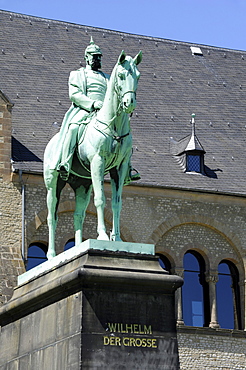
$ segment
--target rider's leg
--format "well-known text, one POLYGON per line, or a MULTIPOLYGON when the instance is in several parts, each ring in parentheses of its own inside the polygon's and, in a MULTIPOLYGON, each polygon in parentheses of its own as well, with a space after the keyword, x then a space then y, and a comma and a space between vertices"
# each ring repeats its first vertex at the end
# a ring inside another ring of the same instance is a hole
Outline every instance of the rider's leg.
POLYGON ((79 125, 75 124, 71 124, 69 127, 68 132, 67 132, 63 147, 62 154, 61 162, 58 168, 58 170, 60 173, 63 180, 67 180, 71 169, 72 161, 73 156, 76 145, 77 140, 77 136, 79 125))

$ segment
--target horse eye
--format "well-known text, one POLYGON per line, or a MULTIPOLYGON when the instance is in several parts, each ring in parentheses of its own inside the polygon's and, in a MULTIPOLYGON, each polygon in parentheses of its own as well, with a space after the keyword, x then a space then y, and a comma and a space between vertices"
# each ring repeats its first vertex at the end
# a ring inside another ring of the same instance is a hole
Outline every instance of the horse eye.
POLYGON ((119 72, 118 75, 121 80, 123 80, 125 76, 124 75, 123 73, 119 72))

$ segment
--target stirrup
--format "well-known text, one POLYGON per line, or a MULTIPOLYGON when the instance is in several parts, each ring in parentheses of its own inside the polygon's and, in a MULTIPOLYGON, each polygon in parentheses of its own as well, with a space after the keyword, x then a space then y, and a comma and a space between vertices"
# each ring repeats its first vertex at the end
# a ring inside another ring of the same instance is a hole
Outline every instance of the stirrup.
POLYGON ((141 177, 139 173, 136 169, 132 168, 130 171, 130 180, 133 181, 137 181, 141 179, 141 177), (133 175, 132 172, 135 172, 133 175))
POLYGON ((125 178, 124 182, 124 186, 129 185, 132 181, 136 181, 141 179, 141 177, 139 173, 136 169, 132 168, 129 171, 129 175, 125 178), (135 172, 134 174, 131 172, 135 172))

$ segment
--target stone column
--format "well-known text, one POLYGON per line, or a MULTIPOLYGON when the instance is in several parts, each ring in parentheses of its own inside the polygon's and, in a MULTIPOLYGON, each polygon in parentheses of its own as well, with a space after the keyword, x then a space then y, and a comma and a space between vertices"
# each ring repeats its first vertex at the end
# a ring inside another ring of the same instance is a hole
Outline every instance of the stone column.
POLYGON ((242 281, 239 281, 240 293, 240 297, 241 315, 242 329, 246 331, 246 296, 246 280, 241 280, 242 281))
MULTIPOLYGON (((182 289, 181 287, 177 289, 175 293, 175 298, 176 312, 177 326, 184 326, 183 316, 182 307, 182 289)), ((175 270, 175 274, 183 278, 184 274, 184 269, 182 268, 176 268, 175 270)))
POLYGON ((209 289, 210 307, 210 315, 211 315, 209 327, 212 328, 218 328, 220 327, 217 320, 217 308, 216 289, 216 284, 218 281, 218 276, 217 272, 212 274, 211 273, 206 276, 206 281, 207 281, 209 285, 209 289))

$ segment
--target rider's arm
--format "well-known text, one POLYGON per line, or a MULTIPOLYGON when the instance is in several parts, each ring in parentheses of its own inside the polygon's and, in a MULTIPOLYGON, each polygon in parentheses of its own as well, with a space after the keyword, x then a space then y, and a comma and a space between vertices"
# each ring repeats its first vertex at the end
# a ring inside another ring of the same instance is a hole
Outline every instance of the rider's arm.
POLYGON ((85 75, 83 70, 79 70, 77 71, 73 71, 70 73, 69 82, 69 96, 71 101, 77 106, 89 112, 93 111, 94 109, 94 103, 95 101, 89 98, 86 94, 86 86, 85 75))

